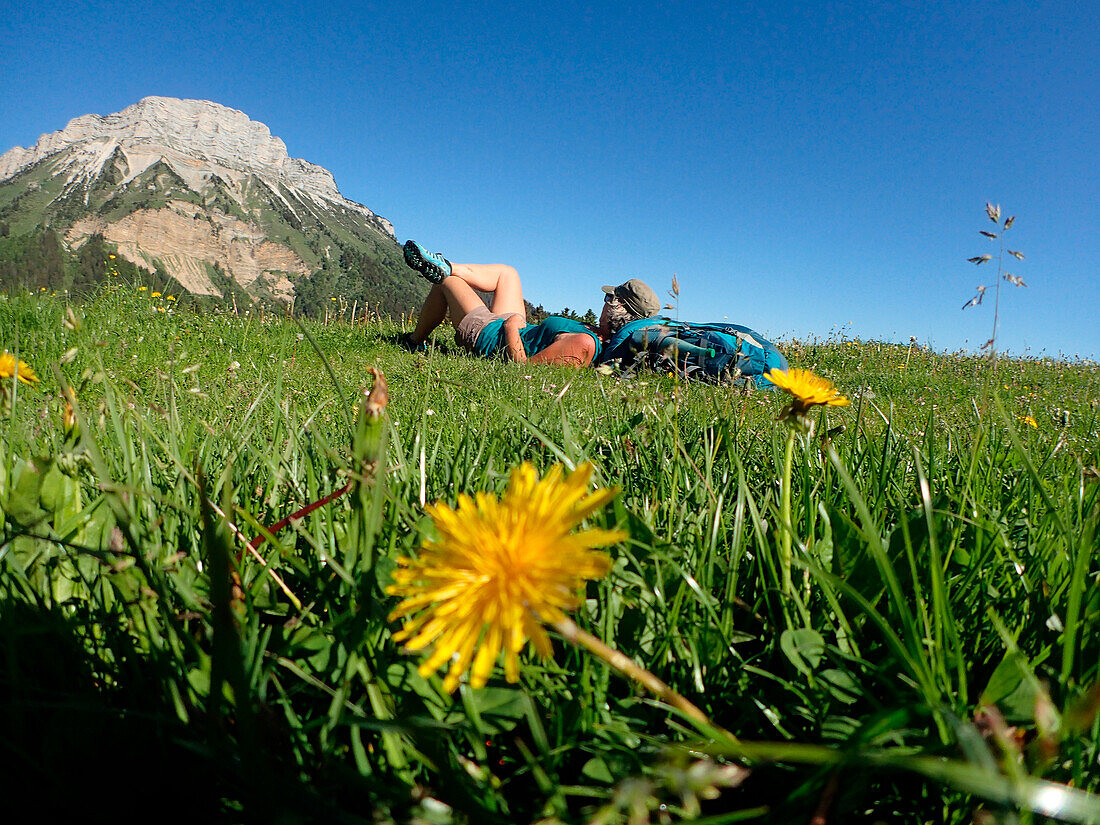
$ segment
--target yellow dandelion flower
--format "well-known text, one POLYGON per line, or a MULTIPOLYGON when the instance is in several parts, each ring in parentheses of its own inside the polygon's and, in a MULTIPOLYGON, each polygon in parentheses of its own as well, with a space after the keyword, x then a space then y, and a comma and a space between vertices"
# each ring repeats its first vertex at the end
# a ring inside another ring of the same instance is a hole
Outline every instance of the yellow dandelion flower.
POLYGON ((142 292, 147 291, 148 287, 143 285, 138 288, 138 291, 142 292))
POLYGON ((39 384, 40 380, 33 369, 21 359, 17 361, 14 355, 5 350, 0 356, 0 379, 10 379, 17 376, 20 382, 29 385, 39 384))
POLYGON ((154 291, 151 293, 151 297, 156 298, 161 297, 162 293, 158 291, 154 291))
POLYGON ((622 531, 594 529, 571 533, 579 523, 606 504, 618 492, 613 488, 587 492, 592 465, 585 463, 564 478, 561 466, 556 466, 540 481, 532 464, 524 463, 512 471, 508 488, 500 501, 492 494, 460 495, 456 510, 440 502, 427 508, 440 538, 423 540, 417 559, 400 558, 388 594, 403 597, 388 620, 408 619, 394 637, 412 651, 434 647, 418 671, 427 678, 452 659, 443 687, 453 693, 468 668, 472 688, 483 687, 503 650, 505 678, 512 683, 519 679, 519 654, 529 638, 540 656, 552 655, 551 640, 541 624, 558 621, 580 601, 576 592, 585 581, 602 577, 611 567, 610 557, 592 549, 625 539, 622 531))
POLYGON ((1037 429, 1038 425, 1036 419, 1030 415, 1020 417, 1020 421, 1032 427, 1037 429))
POLYGON ((166 296, 166 300, 170 301, 174 301, 177 299, 173 296, 171 295, 167 295, 169 296, 166 296))
POLYGON ((763 376, 775 385, 792 396, 792 403, 779 415, 782 420, 791 416, 802 417, 815 405, 846 406, 851 403, 829 380, 815 375, 812 371, 795 368, 787 371, 773 369, 763 376))

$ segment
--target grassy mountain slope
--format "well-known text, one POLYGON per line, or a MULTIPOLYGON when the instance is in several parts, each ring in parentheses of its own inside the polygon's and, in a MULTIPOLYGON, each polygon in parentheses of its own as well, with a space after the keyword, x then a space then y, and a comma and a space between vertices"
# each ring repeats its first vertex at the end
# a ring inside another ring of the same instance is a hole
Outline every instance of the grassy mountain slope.
POLYGON ((129 171, 124 153, 117 150, 93 179, 66 184, 65 152, 45 159, 0 183, 0 238, 20 239, 0 246, 0 285, 7 287, 60 282, 56 273, 43 273, 38 259, 24 250, 53 244, 51 234, 63 240, 63 267, 70 281, 80 267, 79 250, 92 235, 103 235, 108 248, 163 282, 174 280, 189 286, 185 272, 198 273, 199 291, 217 291, 227 298, 226 281, 240 280, 238 262, 248 263, 261 250, 276 262, 259 263, 261 275, 235 289, 241 295, 272 302, 285 301, 292 289, 296 312, 322 315, 333 298, 393 315, 416 310, 428 290, 404 265, 398 244, 380 222, 337 203, 322 203, 281 184, 273 186, 253 175, 233 184, 214 174, 206 175, 199 189, 192 188, 166 161, 157 162, 126 182, 129 171), (190 248, 177 238, 183 215, 185 229, 203 240, 190 248), (179 260, 194 252, 192 264, 179 260), (136 224, 144 234, 133 239, 136 224))

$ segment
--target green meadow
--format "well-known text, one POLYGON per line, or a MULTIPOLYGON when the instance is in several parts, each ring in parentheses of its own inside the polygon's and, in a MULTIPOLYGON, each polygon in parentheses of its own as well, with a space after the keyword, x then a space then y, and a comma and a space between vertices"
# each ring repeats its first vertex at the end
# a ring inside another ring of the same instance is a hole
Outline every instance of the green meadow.
POLYGON ((933 823, 1100 822, 1100 367, 1091 362, 981 357, 871 341, 780 341, 790 363, 830 379, 852 404, 818 409, 793 440, 788 486, 785 394, 691 383, 654 373, 631 377, 473 360, 440 335, 427 355, 410 355, 392 343, 401 323, 379 318, 300 323, 277 314, 192 311, 185 303, 115 285, 82 305, 43 294, 0 297, 0 344, 38 372, 37 386, 5 378, 0 426, 0 780, 11 799, 31 799, 40 818, 288 823, 933 823), (499 496, 522 461, 539 469, 593 465, 593 487, 619 490, 584 526, 622 531, 608 575, 588 584, 570 618, 702 711, 703 721, 661 699, 597 655, 552 632, 552 658, 525 649, 515 684, 496 666, 486 687, 444 692, 442 676, 417 672, 424 655, 395 642, 393 570, 436 532, 424 506, 482 492, 499 496), (363 395, 375 382, 381 372, 389 394, 363 395), (276 530, 279 521, 332 497, 276 530))

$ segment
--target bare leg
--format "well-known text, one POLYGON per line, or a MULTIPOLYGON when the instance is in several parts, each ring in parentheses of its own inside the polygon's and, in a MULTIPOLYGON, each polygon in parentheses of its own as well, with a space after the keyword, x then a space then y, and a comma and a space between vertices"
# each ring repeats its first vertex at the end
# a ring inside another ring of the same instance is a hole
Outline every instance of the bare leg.
POLYGON ((441 325, 449 313, 453 325, 457 327, 468 312, 479 306, 484 306, 480 298, 474 291, 473 287, 461 277, 450 276, 432 287, 418 317, 417 324, 410 337, 418 344, 426 341, 431 332, 441 325))
POLYGON ((586 367, 592 362, 596 352, 596 346, 592 337, 585 333, 564 333, 557 336, 551 345, 526 360, 528 364, 553 364, 577 368, 586 367))
POLYGON ((452 276, 459 278, 478 291, 494 293, 490 308, 494 314, 505 314, 514 313, 526 318, 526 314, 520 278, 515 268, 501 264, 457 264, 451 263, 452 276))
POLYGON ((445 295, 440 284, 432 286, 418 316, 415 328, 410 337, 418 344, 423 343, 436 328, 441 325, 446 318, 448 307, 445 295))

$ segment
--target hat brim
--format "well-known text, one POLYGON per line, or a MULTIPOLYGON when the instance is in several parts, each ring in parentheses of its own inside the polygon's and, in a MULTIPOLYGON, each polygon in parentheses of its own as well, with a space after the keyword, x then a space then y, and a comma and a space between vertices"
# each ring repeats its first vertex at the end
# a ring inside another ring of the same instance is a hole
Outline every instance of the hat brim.
POLYGON ((615 294, 617 287, 613 286, 605 285, 602 287, 602 291, 608 294, 615 294))

